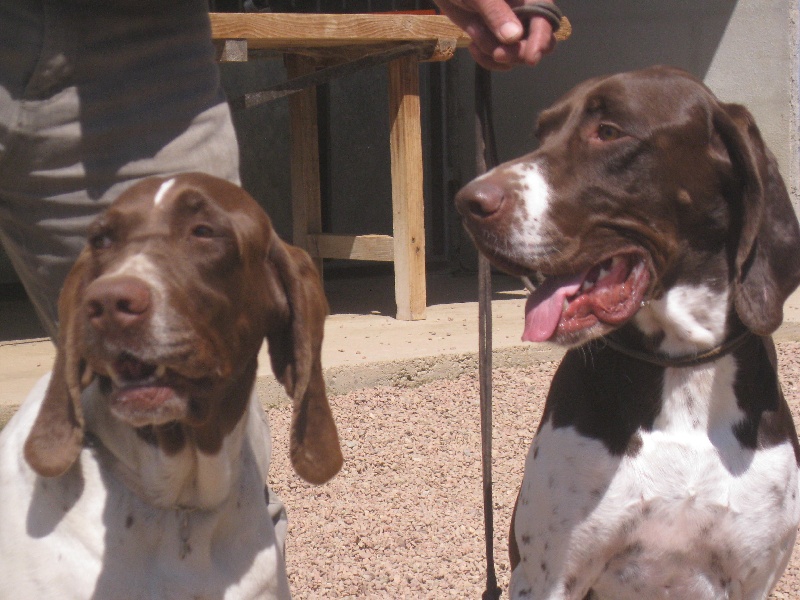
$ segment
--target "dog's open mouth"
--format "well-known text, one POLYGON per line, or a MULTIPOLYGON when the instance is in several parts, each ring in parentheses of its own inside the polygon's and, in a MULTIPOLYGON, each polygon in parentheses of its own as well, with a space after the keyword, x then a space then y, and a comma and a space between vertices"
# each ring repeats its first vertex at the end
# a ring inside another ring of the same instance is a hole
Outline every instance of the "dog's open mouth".
POLYGON ((180 393, 176 387, 177 375, 164 366, 145 362, 124 351, 107 368, 107 375, 101 378, 101 382, 110 392, 111 403, 110 407, 113 414, 118 418, 135 427, 150 425, 159 425, 187 418, 189 411, 189 402, 185 394, 180 393))
POLYGON ((543 282, 532 290, 525 307, 525 328, 522 337, 524 341, 540 342, 550 340, 561 334, 573 334, 600 323, 612 326, 621 325, 636 313, 645 297, 650 281, 650 272, 643 256, 638 252, 624 252, 612 256, 578 274, 562 276, 543 276, 543 282))

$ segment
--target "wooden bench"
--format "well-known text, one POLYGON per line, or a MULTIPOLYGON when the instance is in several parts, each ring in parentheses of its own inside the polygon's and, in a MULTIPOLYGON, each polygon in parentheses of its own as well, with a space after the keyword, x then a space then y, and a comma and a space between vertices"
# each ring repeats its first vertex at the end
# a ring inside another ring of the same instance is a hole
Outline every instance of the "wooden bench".
POLYGON ((437 15, 353 14, 211 13, 211 26, 220 61, 238 61, 282 53, 290 80, 261 94, 249 94, 244 100, 245 106, 289 94, 291 138, 291 178, 293 242, 307 250, 321 268, 323 258, 394 261, 397 318, 403 320, 424 320, 426 311, 425 244, 423 197, 423 174, 419 92, 419 62, 448 60, 456 49, 469 44, 469 38, 445 17, 437 15), (388 64, 393 235, 341 235, 322 232, 319 155, 315 83, 359 67, 381 62, 388 64))

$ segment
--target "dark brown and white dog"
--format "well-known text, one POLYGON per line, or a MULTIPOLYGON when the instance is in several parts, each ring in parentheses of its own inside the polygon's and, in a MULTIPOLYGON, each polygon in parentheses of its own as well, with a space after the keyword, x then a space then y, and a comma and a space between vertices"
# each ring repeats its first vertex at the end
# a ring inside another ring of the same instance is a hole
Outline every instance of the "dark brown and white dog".
POLYGON ((60 337, 53 375, 38 384, 0 436, 0 597, 27 599, 257 599, 289 597, 281 535, 276 533, 265 485, 271 452, 268 424, 253 390, 259 349, 266 336, 274 372, 294 401, 290 452, 295 471, 313 484, 333 477, 342 463, 337 434, 325 394, 319 356, 327 307, 319 276, 304 251, 281 242, 258 204, 237 186, 202 174, 185 174, 171 178, 148 179, 130 188, 91 226, 89 243, 67 279, 60 298, 60 337))
POLYGON ((534 288, 526 304, 524 340, 551 341, 570 347, 552 382, 541 423, 529 451, 512 527, 512 598, 544 600, 765 599, 789 561, 799 520, 797 435, 777 378, 774 348, 769 335, 781 324, 784 301, 800 281, 800 230, 777 166, 746 108, 719 102, 705 86, 681 70, 658 67, 585 81, 539 117, 539 148, 533 153, 501 165, 464 187, 456 203, 477 246, 502 270, 534 280, 534 288))

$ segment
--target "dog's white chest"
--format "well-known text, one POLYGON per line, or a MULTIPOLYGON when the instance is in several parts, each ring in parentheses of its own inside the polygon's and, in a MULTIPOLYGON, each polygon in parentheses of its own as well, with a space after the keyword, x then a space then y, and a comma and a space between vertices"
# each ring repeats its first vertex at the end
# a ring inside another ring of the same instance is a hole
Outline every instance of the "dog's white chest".
MULTIPOLYGON (((46 376, 39 383, 0 436, 0 523, 0 598, 125 598, 129 600, 201 598, 238 599, 289 598, 283 556, 264 494, 264 469, 257 466, 258 457, 268 461, 268 451, 263 450, 263 438, 257 437, 260 418, 246 412, 250 432, 243 450, 236 452, 233 459, 239 464, 238 476, 227 497, 212 509, 158 508, 141 499, 108 468, 97 449, 83 448, 75 466, 59 478, 39 478, 22 459, 22 444, 40 407, 48 381, 46 376)), ((213 474, 222 479, 221 469, 213 474)))
POLYGON ((590 588, 599 600, 656 599, 715 600, 723 598, 761 598, 755 593, 768 589, 783 569, 793 546, 798 518, 798 471, 792 444, 786 443, 755 451, 742 448, 731 428, 741 417, 732 394, 732 369, 709 373, 694 373, 692 377, 665 378, 664 414, 657 419, 653 431, 639 431, 641 442, 622 456, 612 456, 601 441, 582 436, 572 427, 555 428, 548 422, 539 430, 529 453, 517 509, 515 529, 522 559, 512 578, 511 598, 582 600, 590 588))
POLYGON ((779 447, 757 453, 747 452, 740 470, 729 471, 707 439, 687 440, 656 433, 644 437, 642 449, 637 457, 622 466, 618 481, 612 481, 608 497, 600 506, 603 516, 588 519, 587 526, 598 525, 607 518, 616 524, 617 532, 611 531, 602 572, 593 586, 600 598, 737 598, 740 594, 766 588, 773 579, 777 565, 783 565, 793 546, 797 516, 797 481, 794 455, 790 448, 779 447))

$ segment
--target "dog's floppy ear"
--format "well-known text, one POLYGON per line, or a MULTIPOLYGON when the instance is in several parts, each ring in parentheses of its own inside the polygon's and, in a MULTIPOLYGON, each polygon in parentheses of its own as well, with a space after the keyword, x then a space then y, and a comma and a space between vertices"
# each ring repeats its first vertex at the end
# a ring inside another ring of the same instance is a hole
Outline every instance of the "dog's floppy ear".
POLYGON ((721 104, 714 114, 714 126, 728 153, 734 175, 741 178, 741 195, 740 234, 736 250, 733 289, 734 307, 741 321, 751 330, 760 335, 769 335, 780 326, 783 318, 783 304, 800 282, 800 228, 774 156, 765 146, 752 116, 743 106, 732 104, 721 104))
POLYGON ((24 455, 31 468, 41 476, 50 477, 59 476, 68 470, 76 460, 82 447, 84 422, 81 404, 82 380, 84 365, 79 349, 78 324, 78 311, 85 283, 87 253, 83 252, 67 277, 59 297, 59 331, 55 364, 42 405, 24 446, 24 455))
POLYGON ((286 244, 273 235, 269 250, 267 269, 274 269, 288 301, 283 315, 268 325, 267 337, 272 367, 277 378, 284 386, 293 403, 290 442, 290 458, 295 471, 308 482, 318 484, 326 482, 338 472, 343 462, 337 431, 327 399, 321 364, 321 348, 328 307, 319 275, 308 254, 302 249, 286 244))

